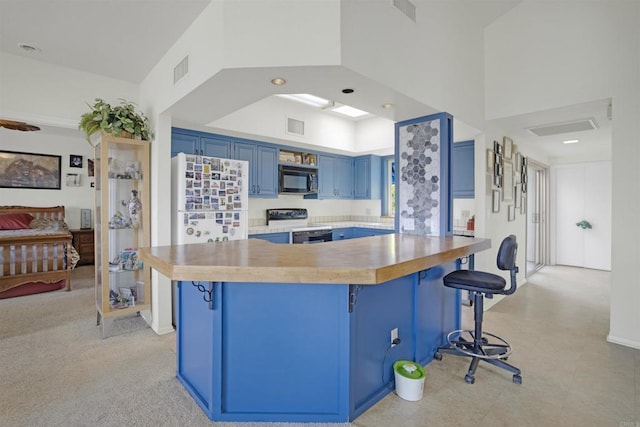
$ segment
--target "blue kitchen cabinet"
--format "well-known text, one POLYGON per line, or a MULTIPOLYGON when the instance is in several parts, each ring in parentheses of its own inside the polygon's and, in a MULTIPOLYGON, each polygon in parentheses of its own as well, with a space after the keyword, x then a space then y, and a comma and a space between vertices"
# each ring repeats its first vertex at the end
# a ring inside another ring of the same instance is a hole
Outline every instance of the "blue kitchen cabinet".
POLYGON ((185 133, 179 132, 175 130, 172 130, 171 149, 171 157, 175 157, 178 153, 182 152, 186 154, 197 154, 197 150, 199 150, 200 143, 200 139, 198 135, 190 133, 185 133))
POLYGON ((345 228, 337 228, 332 230, 332 240, 334 241, 341 240, 345 240, 353 238, 353 232, 354 228, 352 227, 347 227, 345 228))
POLYGON ((359 227, 355 227, 353 230, 353 238, 367 237, 394 233, 394 230, 380 229, 367 228, 359 227))
POLYGON ((460 142, 454 143, 452 149, 452 190, 453 198, 474 198, 474 186, 475 182, 474 169, 474 140, 460 142))
POLYGON ((252 234, 248 236, 250 238, 261 239, 269 241, 273 243, 282 243, 289 244, 289 232, 280 232, 278 233, 252 234))
POLYGON ((232 154, 232 142, 228 139, 213 136, 205 133, 183 129, 172 128, 171 153, 171 157, 174 157, 177 153, 182 152, 186 154, 190 154, 203 155, 212 157, 231 158, 232 154))
POLYGON ((320 154, 318 162, 319 166, 318 172, 319 178, 319 197, 325 199, 353 199, 353 162, 352 158, 341 156, 320 154))
POLYGON ((204 137, 200 137, 200 154, 211 157, 228 158, 232 158, 232 145, 231 141, 224 139, 220 138, 204 137))
POLYGON ((234 144, 234 154, 233 158, 240 160, 245 160, 249 162, 249 197, 264 198, 277 198, 278 193, 277 170, 277 149, 274 147, 253 143, 236 141, 234 144))
POLYGON ((381 172, 382 166, 382 162, 380 157, 374 155, 358 156, 354 160, 354 199, 381 199, 381 194, 382 176, 381 172))

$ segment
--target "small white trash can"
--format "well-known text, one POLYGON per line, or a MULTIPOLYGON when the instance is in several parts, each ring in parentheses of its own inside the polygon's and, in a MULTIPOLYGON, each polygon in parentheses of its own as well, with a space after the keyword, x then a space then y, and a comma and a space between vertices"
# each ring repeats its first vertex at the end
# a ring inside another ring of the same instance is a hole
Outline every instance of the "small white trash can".
POLYGON ((423 396, 425 373, 424 369, 420 364, 406 360, 400 360, 395 362, 393 366, 394 370, 395 386, 396 394, 401 398, 410 401, 419 401, 423 396))

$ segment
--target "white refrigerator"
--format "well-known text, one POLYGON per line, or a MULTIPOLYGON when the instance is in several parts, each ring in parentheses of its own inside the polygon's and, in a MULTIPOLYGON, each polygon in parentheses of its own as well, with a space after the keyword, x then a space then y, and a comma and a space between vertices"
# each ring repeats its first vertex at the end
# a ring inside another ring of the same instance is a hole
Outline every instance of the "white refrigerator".
POLYGON ((247 161, 178 153, 172 160, 172 189, 173 219, 172 244, 180 244, 216 242, 248 238, 248 205, 249 165, 247 161))

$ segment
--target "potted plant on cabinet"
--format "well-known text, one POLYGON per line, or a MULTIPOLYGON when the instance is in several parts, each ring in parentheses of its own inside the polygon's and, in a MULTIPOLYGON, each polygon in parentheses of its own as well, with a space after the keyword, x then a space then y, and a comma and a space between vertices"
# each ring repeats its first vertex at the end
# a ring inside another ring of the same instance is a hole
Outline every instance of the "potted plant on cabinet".
POLYGON ((101 98, 96 98, 93 105, 88 104, 91 109, 89 112, 82 114, 79 124, 79 130, 82 130, 85 134, 87 141, 91 143, 90 136, 99 131, 112 134, 119 137, 129 137, 144 140, 152 140, 153 134, 149 127, 149 123, 147 118, 142 112, 136 112, 134 104, 123 99, 120 99, 120 105, 113 107, 101 98))

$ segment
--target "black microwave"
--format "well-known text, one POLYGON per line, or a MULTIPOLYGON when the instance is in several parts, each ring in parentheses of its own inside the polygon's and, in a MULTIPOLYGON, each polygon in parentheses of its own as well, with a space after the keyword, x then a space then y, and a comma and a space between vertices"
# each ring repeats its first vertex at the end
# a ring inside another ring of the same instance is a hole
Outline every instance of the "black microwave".
POLYGON ((317 193, 318 189, 318 171, 314 168, 306 168, 284 165, 279 165, 279 194, 310 194, 317 193))

